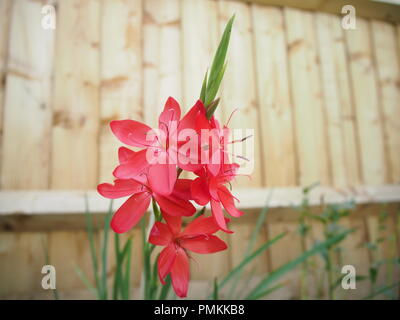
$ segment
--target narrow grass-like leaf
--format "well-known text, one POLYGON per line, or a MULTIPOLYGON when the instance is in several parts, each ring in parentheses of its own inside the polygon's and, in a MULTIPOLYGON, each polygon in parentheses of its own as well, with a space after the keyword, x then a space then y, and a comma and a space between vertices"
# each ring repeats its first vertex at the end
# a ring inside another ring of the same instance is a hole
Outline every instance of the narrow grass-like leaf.
POLYGON ((272 245, 278 241, 283 237, 284 237, 286 233, 281 233, 272 239, 268 241, 261 246, 251 254, 248 256, 227 275, 219 284, 219 289, 221 289, 232 279, 247 265, 252 261, 259 255, 266 250, 272 245))
MULTIPOLYGON (((264 224, 266 217, 266 215, 269 209, 269 202, 272 195, 272 190, 268 195, 266 204, 261 211, 261 212, 258 217, 254 230, 246 248, 244 258, 248 256, 251 252, 252 251, 255 244, 260 233, 262 225, 264 224)), ((233 281, 231 288, 229 291, 228 299, 230 299, 235 295, 237 286, 241 277, 241 272, 239 272, 236 277, 233 281)))
POLYGON ((203 82, 200 95, 200 99, 203 103, 204 105, 205 101, 206 93, 207 83, 208 71, 206 71, 205 76, 203 80, 203 82))
POLYGON ((131 263, 131 257, 132 249, 131 251, 132 245, 132 237, 127 240, 126 246, 122 252, 122 261, 125 261, 125 274, 123 277, 122 295, 122 299, 127 300, 129 299, 130 295, 130 283, 131 263))
POLYGON ((256 225, 253 232, 251 237, 248 243, 248 245, 246 249, 246 256, 250 253, 254 246, 256 242, 266 218, 266 216, 269 210, 269 203, 272 196, 273 190, 271 190, 268 195, 267 201, 266 204, 259 215, 258 219, 257 220, 256 225))
POLYGON ((114 240, 116 259, 116 269, 114 277, 113 296, 113 300, 118 300, 118 298, 120 290, 120 285, 122 281, 122 267, 120 249, 120 237, 118 233, 114 233, 114 240))
POLYGON ((319 243, 312 248, 293 260, 285 264, 279 268, 273 271, 264 278, 259 283, 249 294, 245 299, 255 299, 261 293, 268 289, 269 285, 270 285, 282 276, 296 267, 301 263, 311 256, 316 254, 320 252, 321 250, 325 250, 335 244, 343 240, 352 230, 348 230, 346 231, 334 236, 327 240, 319 243))
POLYGON ((158 254, 153 265, 153 267, 151 275, 151 280, 150 295, 150 299, 155 299, 157 294, 158 284, 158 273, 157 264, 158 256, 159 256, 158 254))
POLYGON ((211 102, 209 106, 208 107, 206 114, 206 117, 210 120, 213 115, 215 111, 219 104, 220 100, 220 98, 217 99, 211 102))
MULTIPOLYGON (((226 68, 227 64, 225 63, 222 67, 217 76, 214 83, 211 84, 207 87, 205 101, 205 105, 207 109, 210 109, 211 104, 214 100, 218 91, 224 75, 225 73, 226 68)), ((210 115, 208 112, 207 117, 209 118, 211 117, 213 113, 210 115)), ((216 106, 214 109, 215 110, 216 106)))
POLYGON ((212 299, 215 300, 219 300, 219 291, 217 278, 214 278, 213 291, 213 295, 212 299))
POLYGON ((80 268, 76 265, 74 266, 75 272, 76 272, 78 276, 85 285, 90 292, 95 296, 98 296, 98 293, 95 287, 92 285, 87 277, 80 268))
POLYGON ((205 101, 206 99, 205 106, 207 107, 209 103, 213 101, 217 92, 223 75, 223 71, 225 67, 225 62, 227 51, 229 44, 232 27, 235 16, 232 16, 228 22, 226 26, 220 42, 212 63, 207 84, 206 96, 205 101))
POLYGON ((381 287, 376 290, 372 293, 363 298, 362 300, 368 300, 372 299, 377 296, 381 294, 384 294, 389 291, 393 289, 398 286, 399 286, 400 282, 398 282, 393 284, 381 287))
POLYGON ((263 298, 264 298, 268 295, 280 288, 284 286, 284 284, 278 284, 259 293, 255 295, 253 299, 256 300, 263 298))
POLYGON ((112 214, 113 199, 112 201, 111 199, 108 212, 105 217, 104 226, 104 230, 102 246, 102 251, 101 255, 102 259, 102 274, 101 278, 102 288, 102 299, 106 300, 108 295, 107 292, 107 263, 108 247, 108 243, 109 227, 112 214))
POLYGON ((95 280, 97 292, 97 299, 101 299, 102 295, 101 286, 98 271, 98 262, 97 253, 94 240, 93 219, 91 213, 90 215, 88 200, 87 195, 85 195, 85 215, 87 232, 89 241, 91 257, 92 261, 93 272, 95 280))
POLYGON ((172 282, 171 281, 170 275, 167 275, 166 279, 165 280, 165 285, 163 285, 160 293, 158 301, 159 300, 165 300, 167 297, 171 287, 172 282))

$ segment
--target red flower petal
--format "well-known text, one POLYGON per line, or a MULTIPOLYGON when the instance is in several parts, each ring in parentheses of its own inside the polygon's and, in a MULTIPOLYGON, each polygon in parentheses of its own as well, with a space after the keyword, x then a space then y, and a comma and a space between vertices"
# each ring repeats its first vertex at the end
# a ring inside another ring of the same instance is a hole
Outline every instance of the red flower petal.
POLYGON ((123 233, 135 226, 142 217, 150 205, 151 197, 148 192, 142 192, 136 194, 132 196, 117 210, 112 219, 111 224, 112 229, 117 233, 123 233))
POLYGON ((186 297, 188 289, 190 274, 189 263, 188 256, 182 248, 177 248, 177 254, 175 260, 171 269, 171 273, 172 285, 177 296, 181 297, 186 297))
POLYGON ((192 183, 191 188, 191 193, 194 201, 200 205, 206 205, 210 200, 210 194, 209 194, 207 181, 203 178, 200 177, 195 179, 192 183))
POLYGON ((223 231, 227 233, 233 233, 233 231, 229 230, 227 227, 226 221, 221 207, 221 203, 212 199, 211 200, 211 206, 212 214, 215 220, 215 221, 222 231, 223 231))
POLYGON ((166 213, 162 210, 161 210, 163 218, 164 218, 166 222, 168 227, 169 227, 170 231, 173 235, 178 235, 180 232, 181 228, 182 220, 180 216, 173 216, 166 213))
POLYGON ((167 125, 172 121, 176 121, 177 126, 178 124, 179 119, 180 121, 181 111, 179 104, 174 98, 170 97, 169 97, 166 102, 164 108, 164 109, 160 115, 159 120, 160 125, 161 123, 163 124, 159 126, 161 129, 167 125))
POLYGON ((160 222, 155 222, 151 230, 148 241, 154 245, 166 246, 167 245, 172 241, 172 234, 169 227, 165 224, 160 222))
POLYGON ((222 204, 226 210, 231 216, 238 217, 242 216, 244 213, 236 208, 234 202, 234 198, 233 196, 227 188, 221 185, 218 189, 218 195, 220 200, 222 204))
POLYGON ((197 218, 188 224, 182 234, 183 235, 187 235, 208 234, 212 234, 218 231, 219 227, 216 223, 213 217, 207 217, 203 215, 202 215, 197 218))
POLYGON ((175 245, 171 243, 171 244, 166 247, 162 250, 160 254, 157 262, 158 264, 158 272, 159 278, 162 284, 166 284, 165 283, 164 279, 169 272, 170 272, 173 265, 175 261, 177 254, 176 250, 175 245))
POLYGON ((164 196, 157 194, 153 194, 154 197, 162 210, 163 211, 167 214, 174 216, 189 216, 193 215, 196 211, 196 209, 189 201, 180 199, 173 196, 172 195, 168 196, 164 196))
POLYGON ((142 184, 131 179, 116 179, 113 184, 106 183, 100 184, 97 187, 98 192, 104 197, 111 199, 115 199, 131 195, 141 191, 143 186, 142 184))
POLYGON ((118 157, 120 164, 128 162, 135 156, 136 152, 132 150, 125 147, 120 147, 118 150, 118 157))
POLYGON ((110 123, 111 129, 115 136, 122 142, 128 145, 136 147, 145 147, 150 145, 153 143, 152 139, 148 140, 146 138, 147 134, 152 132, 151 128, 144 124, 134 120, 115 120, 110 123))
POLYGON ((172 193, 177 177, 177 173, 176 166, 172 164, 162 164, 156 163, 158 164, 151 165, 149 169, 148 176, 149 184, 151 189, 155 192, 162 195, 168 195, 172 193))
POLYGON ((178 198, 186 200, 192 200, 191 185, 193 181, 189 179, 177 179, 175 184, 174 189, 172 194, 178 198))
POLYGON ((195 129, 196 127, 196 119, 199 112, 205 113, 205 109, 203 104, 201 100, 197 100, 196 104, 191 108, 181 120, 178 127, 179 130, 188 129, 195 129))
MULTIPOLYGON (((137 180, 138 176, 145 172, 150 165, 147 160, 146 153, 148 149, 145 149, 135 153, 132 157, 129 158, 129 161, 126 161, 117 166, 113 173, 115 177, 123 179, 135 178, 137 180)), ((139 179, 141 182, 143 180, 139 179)))
POLYGON ((186 249, 192 251, 196 253, 205 254, 218 252, 226 249, 227 247, 226 243, 216 236, 212 235, 205 235, 192 238, 182 238, 180 241, 180 245, 186 249))

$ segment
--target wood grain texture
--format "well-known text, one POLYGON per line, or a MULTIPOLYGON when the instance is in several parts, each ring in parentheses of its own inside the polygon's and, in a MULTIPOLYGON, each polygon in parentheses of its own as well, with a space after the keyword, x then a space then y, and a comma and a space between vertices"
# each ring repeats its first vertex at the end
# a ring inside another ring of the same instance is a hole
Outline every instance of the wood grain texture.
POLYGON ((7 189, 47 189, 49 185, 49 179, 51 123, 51 89, 54 31, 43 29, 40 22, 42 18, 41 11, 42 5, 37 2, 19 0, 14 2, 11 21, 7 66, 6 83, 4 106, 4 119, 3 152, 1 167, 1 187, 7 189))
POLYGON ((380 184, 387 181, 387 168, 385 164, 385 155, 382 124, 379 110, 379 106, 375 68, 373 61, 373 56, 370 31, 369 22, 361 18, 357 19, 357 26, 356 30, 349 30, 345 32, 347 49, 351 75, 351 82, 354 98, 358 137, 360 144, 360 156, 361 162, 362 182, 368 184, 380 184))
POLYGON ((143 121, 142 92, 142 10, 142 0, 129 1, 107 1, 102 2, 101 15, 101 33, 100 86, 100 119, 101 125, 100 130, 99 181, 111 181, 114 168, 117 164, 117 149, 121 144, 112 134, 109 126, 110 120, 133 119, 137 121, 143 121))
POLYGON ((143 70, 144 82, 143 95, 144 118, 147 123, 154 127, 158 120, 159 113, 163 110, 166 101, 170 95, 181 103, 182 99, 182 75, 181 71, 182 65, 181 34, 180 26, 181 22, 180 1, 176 0, 169 1, 155 0, 149 0, 144 3, 143 37, 144 39, 143 55, 144 63, 143 70))
POLYGON ((358 147, 355 135, 355 119, 353 107, 344 40, 344 36, 340 18, 333 15, 322 13, 315 13, 316 23, 317 39, 321 68, 321 82, 323 94, 323 105, 326 113, 328 137, 329 153, 332 177, 332 184, 338 187, 348 185, 356 185, 360 183, 360 172, 358 156, 358 147))
POLYGON ((94 188, 98 180, 98 154, 99 150, 98 141, 99 114, 100 46, 100 1, 96 0, 82 1, 75 0, 71 1, 60 1, 58 8, 58 17, 56 47, 55 75, 54 82, 52 146, 51 188, 55 189, 94 188))
POLYGON ((264 164, 264 178, 267 186, 289 186, 297 184, 293 123, 288 74, 286 43, 282 9, 252 5, 252 17, 255 41, 257 80, 257 88, 261 126, 261 138, 263 142, 262 157, 264 164))
POLYGON ((3 122, 4 100, 4 96, 6 81, 6 66, 8 53, 9 35, 11 16, 12 4, 11 0, 6 0, 1 2, 0 3, 0 52, 0 166, 1 168, 2 157, 2 150, 3 122))
MULTIPOLYGON (((182 48, 183 54, 182 58, 183 66, 182 72, 183 80, 183 109, 187 111, 195 103, 199 97, 205 73, 210 68, 214 54, 219 42, 219 38, 217 21, 218 9, 217 2, 212 0, 188 0, 186 1, 181 1, 182 19, 182 23, 181 27, 182 33, 182 48)), ((217 108, 217 115, 219 110, 217 108)))
POLYGON ((378 21, 372 21, 371 25, 375 62, 377 73, 377 77, 380 105, 384 127, 385 149, 388 159, 387 167, 388 173, 388 181, 395 183, 400 182, 400 159, 398 155, 400 148, 400 82, 399 49, 396 40, 396 31, 395 26, 386 22, 378 21))
POLYGON ((237 135, 233 135, 234 140, 246 137, 250 134, 250 138, 241 143, 237 143, 233 144, 233 154, 243 156, 251 161, 242 160, 239 156, 232 157, 234 161, 242 165, 241 172, 252 175, 250 179, 246 177, 241 178, 236 185, 241 187, 250 186, 263 186, 263 177, 261 165, 262 161, 261 147, 259 106, 257 98, 256 89, 254 38, 251 21, 251 14, 250 7, 243 3, 232 1, 219 1, 219 29, 221 35, 228 20, 236 13, 235 20, 231 35, 229 51, 227 58, 229 62, 221 88, 221 100, 220 104, 222 115, 221 123, 226 123, 235 109, 238 110, 232 117, 229 123, 230 129, 238 129, 237 135), (246 131, 246 129, 253 130, 255 131, 246 131))
POLYGON ((303 185, 308 185, 316 182, 320 182, 324 185, 331 183, 331 178, 326 127, 326 115, 323 109, 320 73, 319 69, 320 67, 316 41, 314 17, 310 12, 289 8, 284 8, 290 70, 291 86, 293 101, 293 107, 295 119, 297 152, 298 152, 299 172, 298 184, 303 185))

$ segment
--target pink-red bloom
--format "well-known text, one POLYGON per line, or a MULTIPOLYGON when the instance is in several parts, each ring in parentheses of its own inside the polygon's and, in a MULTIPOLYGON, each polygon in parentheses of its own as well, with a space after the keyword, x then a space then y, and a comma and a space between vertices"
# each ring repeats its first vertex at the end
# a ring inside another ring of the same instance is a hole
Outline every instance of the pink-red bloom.
MULTIPOLYGON (((136 176, 135 179, 116 179, 113 184, 105 183, 98 185, 97 190, 103 196, 110 199, 113 199, 130 196, 115 213, 112 219, 111 224, 112 229, 119 234, 127 231, 136 225, 148 208, 152 198, 157 202, 163 211, 173 216, 190 216, 194 214, 196 210, 189 200, 191 199, 190 190, 191 181, 187 179, 180 179, 176 180, 172 193, 166 196, 153 190, 148 182, 147 175, 145 169, 141 174, 136 176)), ((119 156, 120 162, 124 162, 127 158, 134 157, 137 153, 122 146, 119 151, 119 156)))
POLYGON ((224 231, 228 233, 233 233, 227 227, 222 208, 223 206, 229 214, 234 217, 240 217, 244 213, 237 209, 234 203, 234 199, 236 199, 225 185, 233 180, 236 175, 239 165, 235 164, 222 164, 217 175, 213 175, 210 171, 205 168, 196 172, 195 172, 198 176, 191 185, 191 191, 193 199, 200 205, 207 205, 210 201, 212 214, 218 226, 224 231))
POLYGON ((205 106, 199 99, 181 120, 181 110, 179 105, 171 96, 166 103, 158 121, 158 129, 153 129, 143 123, 132 120, 117 120, 110 123, 111 130, 121 142, 140 149, 136 151, 120 146, 118 153, 119 164, 113 172, 115 179, 113 184, 105 183, 98 185, 97 189, 102 196, 112 199, 127 197, 127 199, 115 213, 111 221, 111 228, 118 233, 126 232, 137 224, 148 209, 152 201, 156 202, 160 208, 165 223, 158 221, 152 226, 148 241, 155 245, 165 246, 157 260, 160 281, 164 284, 165 277, 170 274, 174 290, 179 297, 186 297, 190 277, 189 264, 189 251, 204 254, 217 252, 227 248, 226 243, 213 234, 219 230, 232 234, 227 225, 228 219, 224 217, 223 208, 233 217, 239 217, 244 213, 237 209, 234 202, 235 198, 226 186, 236 177, 239 164, 231 163, 226 149, 228 142, 229 129, 225 126, 221 127, 216 118, 207 119, 205 106), (203 206, 211 204, 212 217, 200 216, 189 223, 185 229, 181 230, 183 216, 192 216, 196 210, 191 201, 193 200, 203 206), (178 178, 177 168, 195 173, 198 177, 193 180, 178 178))
POLYGON ((186 297, 190 278, 189 261, 188 251, 202 254, 213 253, 227 249, 226 243, 213 234, 219 229, 212 217, 200 216, 187 225, 187 227, 181 232, 181 227, 182 221, 180 217, 174 217, 163 214, 167 224, 156 222, 151 231, 149 238, 149 242, 155 245, 165 246, 158 258, 158 272, 161 283, 165 284, 165 277, 170 274, 174 290, 179 297, 186 297))
POLYGON ((180 119, 181 113, 180 107, 176 100, 171 97, 169 97, 159 118, 158 130, 154 130, 145 124, 132 120, 117 120, 110 123, 111 130, 120 141, 134 147, 145 148, 128 158, 115 169, 114 174, 117 178, 126 179, 135 178, 147 170, 148 182, 152 189, 159 194, 166 195, 170 194, 174 187, 177 176, 176 163, 177 143, 176 139, 177 135, 176 130, 180 119))

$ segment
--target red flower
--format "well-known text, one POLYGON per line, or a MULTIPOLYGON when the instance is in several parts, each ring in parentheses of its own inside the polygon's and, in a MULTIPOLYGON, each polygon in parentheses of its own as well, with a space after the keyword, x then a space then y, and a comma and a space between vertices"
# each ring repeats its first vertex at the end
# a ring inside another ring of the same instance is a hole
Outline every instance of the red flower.
POLYGON ((180 107, 177 101, 170 96, 165 104, 163 112, 159 115, 159 134, 154 130, 145 124, 132 120, 117 120, 110 123, 111 130, 120 141, 128 145, 135 147, 146 148, 127 158, 115 169, 114 174, 117 178, 127 179, 131 178, 135 178, 144 171, 148 169, 148 181, 151 188, 160 194, 167 195, 171 193, 175 184, 177 177, 176 165, 177 135, 177 127, 180 119, 181 113, 180 107), (153 162, 147 161, 150 154, 153 162), (149 153, 149 148, 152 153, 149 153))
POLYGON ((156 222, 151 231, 149 238, 149 242, 155 245, 165 246, 158 258, 158 272, 161 283, 165 284, 164 278, 170 273, 174 290, 179 297, 186 297, 190 278, 189 257, 187 251, 191 251, 202 254, 213 253, 227 249, 226 243, 213 234, 218 231, 218 227, 215 223, 212 217, 201 216, 194 220, 181 232, 181 217, 175 217, 164 215, 167 224, 156 222))
MULTIPOLYGON (((189 216, 194 214, 196 210, 189 200, 191 200, 190 187, 192 181, 187 179, 177 179, 172 193, 167 196, 158 193, 150 187, 147 177, 147 171, 144 170, 134 178, 136 179, 115 179, 114 184, 105 183, 98 185, 97 190, 103 196, 110 199, 114 199, 129 196, 129 197, 115 213, 112 219, 111 224, 112 229, 119 234, 127 231, 136 225, 148 208, 153 197, 162 210, 170 215, 185 216, 189 216)), ((137 153, 122 146, 119 150, 119 157, 120 163, 124 163, 128 159, 136 157, 137 153)))
POLYGON ((230 193, 229 189, 225 187, 225 184, 233 180, 236 175, 237 170, 239 166, 238 164, 223 164, 220 168, 219 174, 215 176, 204 168, 196 173, 198 176, 191 185, 191 191, 193 199, 200 205, 207 205, 210 201, 212 214, 218 226, 224 231, 228 233, 232 233, 232 231, 228 230, 222 209, 222 205, 230 215, 234 217, 240 217, 244 213, 235 207, 234 201, 235 197, 230 193))

